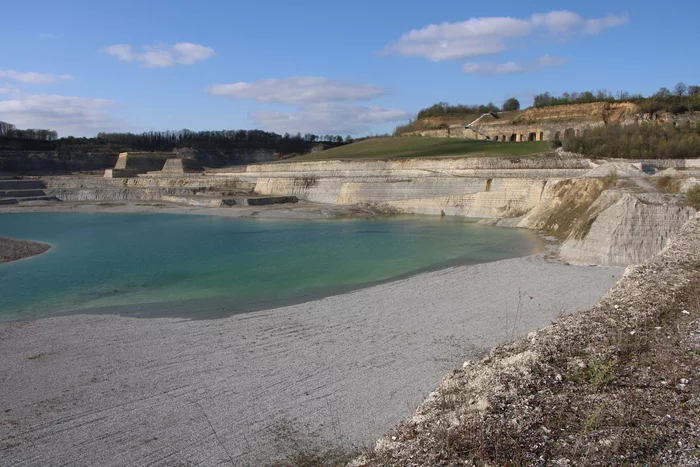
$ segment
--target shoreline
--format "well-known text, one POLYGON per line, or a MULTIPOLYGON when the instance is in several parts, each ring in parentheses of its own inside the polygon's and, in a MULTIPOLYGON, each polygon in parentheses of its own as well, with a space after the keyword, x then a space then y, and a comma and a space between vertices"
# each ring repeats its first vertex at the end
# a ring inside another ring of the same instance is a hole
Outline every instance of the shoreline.
POLYGON ((296 203, 260 206, 242 206, 215 208, 192 206, 163 202, 154 203, 129 201, 125 202, 62 202, 26 202, 21 204, 0 206, 0 215, 7 213, 83 213, 88 214, 117 213, 121 214, 140 213, 155 213, 201 215, 240 218, 291 219, 316 219, 366 217, 387 214, 391 214, 368 208, 351 205, 330 205, 300 201, 296 203))
POLYGON ((233 458, 239 465, 254 465, 284 458, 302 445, 356 447, 372 442, 409 414, 451 369, 495 346, 546 325, 562 315, 588 309, 620 278, 623 268, 573 266, 546 261, 542 254, 432 271, 309 302, 213 320, 190 320, 170 318, 137 319, 108 315, 74 315, 0 324, 0 374, 7 375, 0 401, 0 446, 10 463, 74 462, 78 459, 93 464, 167 463, 174 455, 189 462, 211 462, 233 458))

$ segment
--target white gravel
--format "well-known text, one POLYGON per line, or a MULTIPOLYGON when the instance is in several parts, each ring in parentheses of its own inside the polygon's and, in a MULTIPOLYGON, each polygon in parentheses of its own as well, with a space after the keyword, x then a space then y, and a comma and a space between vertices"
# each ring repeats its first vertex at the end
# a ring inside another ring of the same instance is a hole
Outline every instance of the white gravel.
POLYGON ((502 342, 547 325, 559 315, 590 308, 621 276, 622 268, 578 267, 548 262, 540 255, 426 273, 313 302, 215 320, 140 319, 106 315, 77 315, 15 323, 0 323, 0 464, 43 466, 68 464, 82 466, 163 465, 259 465, 278 459, 297 449, 338 444, 346 448, 371 444, 411 412, 449 371, 468 359, 502 342))

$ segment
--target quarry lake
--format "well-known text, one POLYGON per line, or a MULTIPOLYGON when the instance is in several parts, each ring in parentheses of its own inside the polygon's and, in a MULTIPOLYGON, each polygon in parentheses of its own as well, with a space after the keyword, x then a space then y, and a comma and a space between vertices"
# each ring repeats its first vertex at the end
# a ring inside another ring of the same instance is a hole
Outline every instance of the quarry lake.
POLYGON ((12 321, 70 313, 117 313, 129 316, 178 316, 190 318, 211 318, 301 302, 424 271, 454 265, 479 263, 526 255, 540 249, 543 243, 533 232, 483 226, 466 219, 413 216, 320 220, 277 220, 165 214, 98 214, 25 213, 0 215, 0 236, 51 243, 52 248, 44 255, 0 265, 0 321, 12 321))

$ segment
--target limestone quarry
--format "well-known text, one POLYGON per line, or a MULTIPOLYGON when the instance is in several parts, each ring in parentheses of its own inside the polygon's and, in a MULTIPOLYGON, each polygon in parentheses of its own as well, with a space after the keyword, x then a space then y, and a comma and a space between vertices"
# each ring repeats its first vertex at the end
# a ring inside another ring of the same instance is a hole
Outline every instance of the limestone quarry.
MULTIPOLYGON (((258 206, 302 201, 335 206, 357 206, 383 213, 402 213, 483 218, 496 225, 534 229, 556 237, 561 243, 560 256, 564 261, 580 264, 625 265, 639 262, 659 252, 669 237, 692 216, 696 208, 686 203, 683 192, 700 183, 700 164, 697 160, 601 161, 563 153, 550 153, 533 157, 416 158, 397 160, 284 162, 256 164, 228 169, 204 170, 196 162, 163 157, 158 164, 142 162, 140 154, 132 159, 123 154, 115 169, 107 170, 104 177, 92 175, 48 176, 38 180, 4 180, 5 185, 22 183, 45 187, 41 193, 30 193, 69 202, 107 203, 114 202, 166 203, 205 207, 258 206), (657 187, 659 179, 674 179, 675 193, 657 187)), ((4 202, 12 202, 12 192, 7 190, 4 202)))
POLYGON ((697 268, 698 206, 690 203, 684 194, 700 184, 700 161, 691 159, 659 160, 596 160, 560 151, 525 157, 451 157, 360 160, 287 161, 212 169, 170 154, 144 163, 141 155, 120 155, 117 165, 104 173, 33 177, 3 177, 0 201, 11 209, 60 203, 75 206, 129 204, 237 210, 244 206, 256 206, 248 215, 258 215, 267 203, 295 208, 297 202, 320 207, 319 211, 333 215, 328 207, 350 208, 377 214, 395 213, 473 217, 495 226, 534 229, 558 243, 551 256, 566 263, 612 266, 644 265, 629 270, 621 282, 588 314, 578 314, 506 347, 498 347, 487 357, 449 375, 413 415, 365 456, 354 461, 354 465, 456 465, 457 460, 467 460, 467 465, 498 465, 515 458, 516 465, 575 465, 589 454, 596 465, 651 458, 676 465, 697 465, 697 368, 692 351, 697 352, 697 268), (668 412, 680 425, 662 425, 668 412), (663 382, 655 381, 654 373, 663 373, 663 382), (628 396, 626 388, 634 388, 636 397, 628 396), (654 354, 648 341, 661 350, 654 354), (610 390, 612 380, 622 385, 610 390))

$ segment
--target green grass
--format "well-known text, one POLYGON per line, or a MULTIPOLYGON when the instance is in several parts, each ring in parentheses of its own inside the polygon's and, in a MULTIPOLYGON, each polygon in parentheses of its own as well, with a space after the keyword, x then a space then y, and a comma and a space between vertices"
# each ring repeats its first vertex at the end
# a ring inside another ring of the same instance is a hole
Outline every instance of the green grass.
POLYGON ((309 154, 290 159, 296 161, 374 159, 390 159, 420 157, 460 157, 495 156, 500 155, 521 157, 545 152, 549 150, 547 142, 501 142, 448 138, 420 137, 392 137, 390 138, 375 138, 315 153, 309 154))

